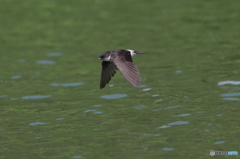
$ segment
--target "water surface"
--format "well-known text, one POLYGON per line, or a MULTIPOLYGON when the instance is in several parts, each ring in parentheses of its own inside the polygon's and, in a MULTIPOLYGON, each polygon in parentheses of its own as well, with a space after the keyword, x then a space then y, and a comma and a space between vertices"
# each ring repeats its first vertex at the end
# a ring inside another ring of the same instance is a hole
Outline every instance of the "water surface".
POLYGON ((0 131, 1 135, 0 158, 26 159, 41 158, 59 159, 74 158, 94 159, 98 158, 109 159, 118 158, 135 159, 139 158, 144 159, 175 158, 179 159, 194 158, 210 158, 209 150, 224 151, 240 151, 240 128, 239 124, 240 86, 239 80, 240 50, 239 29, 240 1, 206 1, 198 0, 168 1, 164 0, 158 1, 128 0, 118 1, 97 0, 91 1, 53 1, 49 0, 33 1, 29 0, 21 1, 3 1, 0 7, 1 16, 0 81, 0 131), (147 52, 145 55, 134 56, 133 60, 139 69, 142 77, 142 84, 140 88, 133 88, 118 71, 109 83, 104 89, 99 89, 99 84, 101 69, 101 62, 97 57, 104 51, 121 48, 147 52))

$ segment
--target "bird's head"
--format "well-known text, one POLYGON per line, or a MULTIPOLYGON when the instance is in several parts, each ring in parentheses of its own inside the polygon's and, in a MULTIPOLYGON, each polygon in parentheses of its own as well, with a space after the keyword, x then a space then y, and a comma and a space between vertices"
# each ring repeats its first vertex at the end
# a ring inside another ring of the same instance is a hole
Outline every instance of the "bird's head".
POLYGON ((112 52, 108 51, 103 53, 99 56, 99 60, 110 61, 112 61, 111 56, 110 52, 111 53, 112 52))
POLYGON ((105 54, 103 53, 99 56, 99 60, 104 60, 105 56, 105 54))

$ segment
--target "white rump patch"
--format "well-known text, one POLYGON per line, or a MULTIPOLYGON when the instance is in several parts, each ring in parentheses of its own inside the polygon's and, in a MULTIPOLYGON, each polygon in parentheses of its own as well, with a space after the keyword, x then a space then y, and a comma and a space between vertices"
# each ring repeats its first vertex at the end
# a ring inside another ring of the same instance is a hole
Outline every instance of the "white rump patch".
POLYGON ((128 49, 126 50, 130 51, 131 56, 135 56, 137 54, 133 52, 135 52, 136 51, 128 49))

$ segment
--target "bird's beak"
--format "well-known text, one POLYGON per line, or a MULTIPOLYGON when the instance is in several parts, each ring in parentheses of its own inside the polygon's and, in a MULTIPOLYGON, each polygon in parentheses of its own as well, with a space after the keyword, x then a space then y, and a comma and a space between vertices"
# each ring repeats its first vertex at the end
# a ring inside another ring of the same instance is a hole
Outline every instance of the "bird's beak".
POLYGON ((101 58, 98 59, 101 60, 101 58))

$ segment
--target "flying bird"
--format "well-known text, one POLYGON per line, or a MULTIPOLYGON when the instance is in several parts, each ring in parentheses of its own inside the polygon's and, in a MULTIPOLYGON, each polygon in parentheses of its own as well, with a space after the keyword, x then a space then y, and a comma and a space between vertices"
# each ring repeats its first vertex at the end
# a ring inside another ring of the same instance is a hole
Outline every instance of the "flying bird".
POLYGON ((119 49, 117 50, 113 50, 104 52, 99 56, 99 60, 103 60, 102 63, 102 68, 100 84, 100 89, 104 88, 109 82, 116 72, 116 70, 120 70, 120 71, 129 83, 135 87, 139 87, 141 84, 141 80, 139 71, 134 63, 133 64, 132 56, 139 54, 143 54, 146 52, 140 52, 132 50, 124 49, 119 49))

